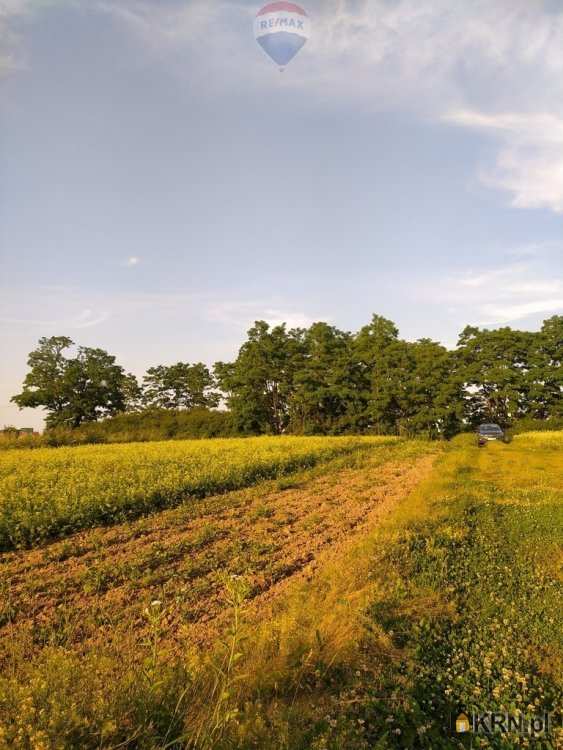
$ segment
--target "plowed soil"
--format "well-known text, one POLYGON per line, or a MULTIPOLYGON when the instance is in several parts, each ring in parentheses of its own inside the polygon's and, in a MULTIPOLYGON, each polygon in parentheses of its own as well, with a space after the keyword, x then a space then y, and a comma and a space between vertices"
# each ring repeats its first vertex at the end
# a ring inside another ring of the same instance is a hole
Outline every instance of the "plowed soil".
POLYGON ((310 576, 324 556, 342 553, 342 546, 353 542, 429 474, 436 452, 400 459, 391 451, 383 464, 380 457, 363 457, 347 468, 328 466, 326 472, 314 471, 302 474, 296 481, 269 482, 250 489, 187 503, 179 508, 119 526, 91 530, 32 551, 6 554, 0 558, 2 608, 0 612, 0 663, 10 659, 10 643, 26 643, 30 654, 48 645, 63 644, 82 650, 98 644, 150 633, 151 601, 161 614, 158 627, 171 644, 188 640, 202 644, 212 637, 225 606, 222 595, 225 575, 240 575, 249 580, 254 607, 276 595, 295 576, 310 576))

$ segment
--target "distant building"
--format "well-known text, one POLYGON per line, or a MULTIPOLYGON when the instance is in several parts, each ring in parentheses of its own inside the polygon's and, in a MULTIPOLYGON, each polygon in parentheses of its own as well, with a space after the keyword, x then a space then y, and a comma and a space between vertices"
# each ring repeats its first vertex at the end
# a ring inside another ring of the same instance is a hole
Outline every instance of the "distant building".
POLYGON ((4 427, 1 431, 0 429, 0 434, 10 435, 14 436, 31 435, 36 435, 40 434, 33 429, 35 428, 14 428, 16 427, 4 427))

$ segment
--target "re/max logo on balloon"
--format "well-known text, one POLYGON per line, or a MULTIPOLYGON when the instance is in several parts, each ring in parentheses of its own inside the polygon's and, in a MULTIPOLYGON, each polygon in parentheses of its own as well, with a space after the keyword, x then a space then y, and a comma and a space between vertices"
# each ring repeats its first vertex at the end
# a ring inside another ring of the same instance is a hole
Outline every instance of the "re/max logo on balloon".
POLYGON ((269 18, 267 21, 263 20, 259 21, 260 30, 268 32, 273 29, 291 29, 304 31, 304 20, 287 17, 269 18))
POLYGON ((306 43, 310 36, 310 20, 308 15, 302 7, 290 2, 273 2, 263 7, 257 14, 254 27, 256 40, 270 58, 283 68, 293 59, 306 43))

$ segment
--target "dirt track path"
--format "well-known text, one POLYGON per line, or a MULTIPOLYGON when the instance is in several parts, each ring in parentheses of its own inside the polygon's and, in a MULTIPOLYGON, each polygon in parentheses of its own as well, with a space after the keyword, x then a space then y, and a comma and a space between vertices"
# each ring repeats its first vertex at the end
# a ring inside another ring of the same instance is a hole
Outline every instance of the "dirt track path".
POLYGON ((193 503, 125 525, 88 531, 38 550, 4 555, 0 560, 4 592, 4 622, 0 634, 0 661, 6 657, 13 634, 33 651, 52 643, 64 643, 79 648, 130 637, 139 638, 148 627, 145 609, 153 599, 162 602, 163 614, 161 624, 167 639, 205 642, 215 628, 214 622, 223 610, 224 575, 244 575, 251 584, 255 607, 277 595, 295 576, 312 575, 320 555, 335 554, 373 525, 430 472, 436 452, 400 459, 390 450, 389 459, 382 463, 380 454, 360 458, 353 467, 314 472, 292 485, 290 480, 275 482, 193 503))

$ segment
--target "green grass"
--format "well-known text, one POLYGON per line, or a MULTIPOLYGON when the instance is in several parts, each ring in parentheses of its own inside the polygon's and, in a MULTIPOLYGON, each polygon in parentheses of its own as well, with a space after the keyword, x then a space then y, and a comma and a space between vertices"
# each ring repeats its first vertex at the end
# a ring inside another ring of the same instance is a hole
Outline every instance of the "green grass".
MULTIPOLYGON (((555 566, 563 544, 562 470, 563 466, 563 435, 546 438, 541 435, 521 436, 513 446, 494 445, 481 453, 475 448, 457 448, 445 458, 435 475, 395 527, 390 526, 386 553, 376 554, 370 574, 378 583, 378 592, 368 607, 364 657, 357 660, 368 668, 352 672, 345 667, 324 693, 332 699, 334 707, 323 719, 313 712, 311 727, 305 733, 294 726, 293 748, 448 748, 468 746, 502 748, 527 747, 527 741, 516 736, 473 737, 464 743, 451 732, 452 721, 463 708, 467 713, 489 711, 534 714, 552 712, 557 727, 563 702, 561 656, 563 652, 561 571, 555 566), (529 467, 528 451, 539 455, 548 478, 529 467)), ((559 748, 563 735, 532 740, 534 748, 559 748)), ((290 727, 297 718, 290 713, 287 720, 290 727)))

